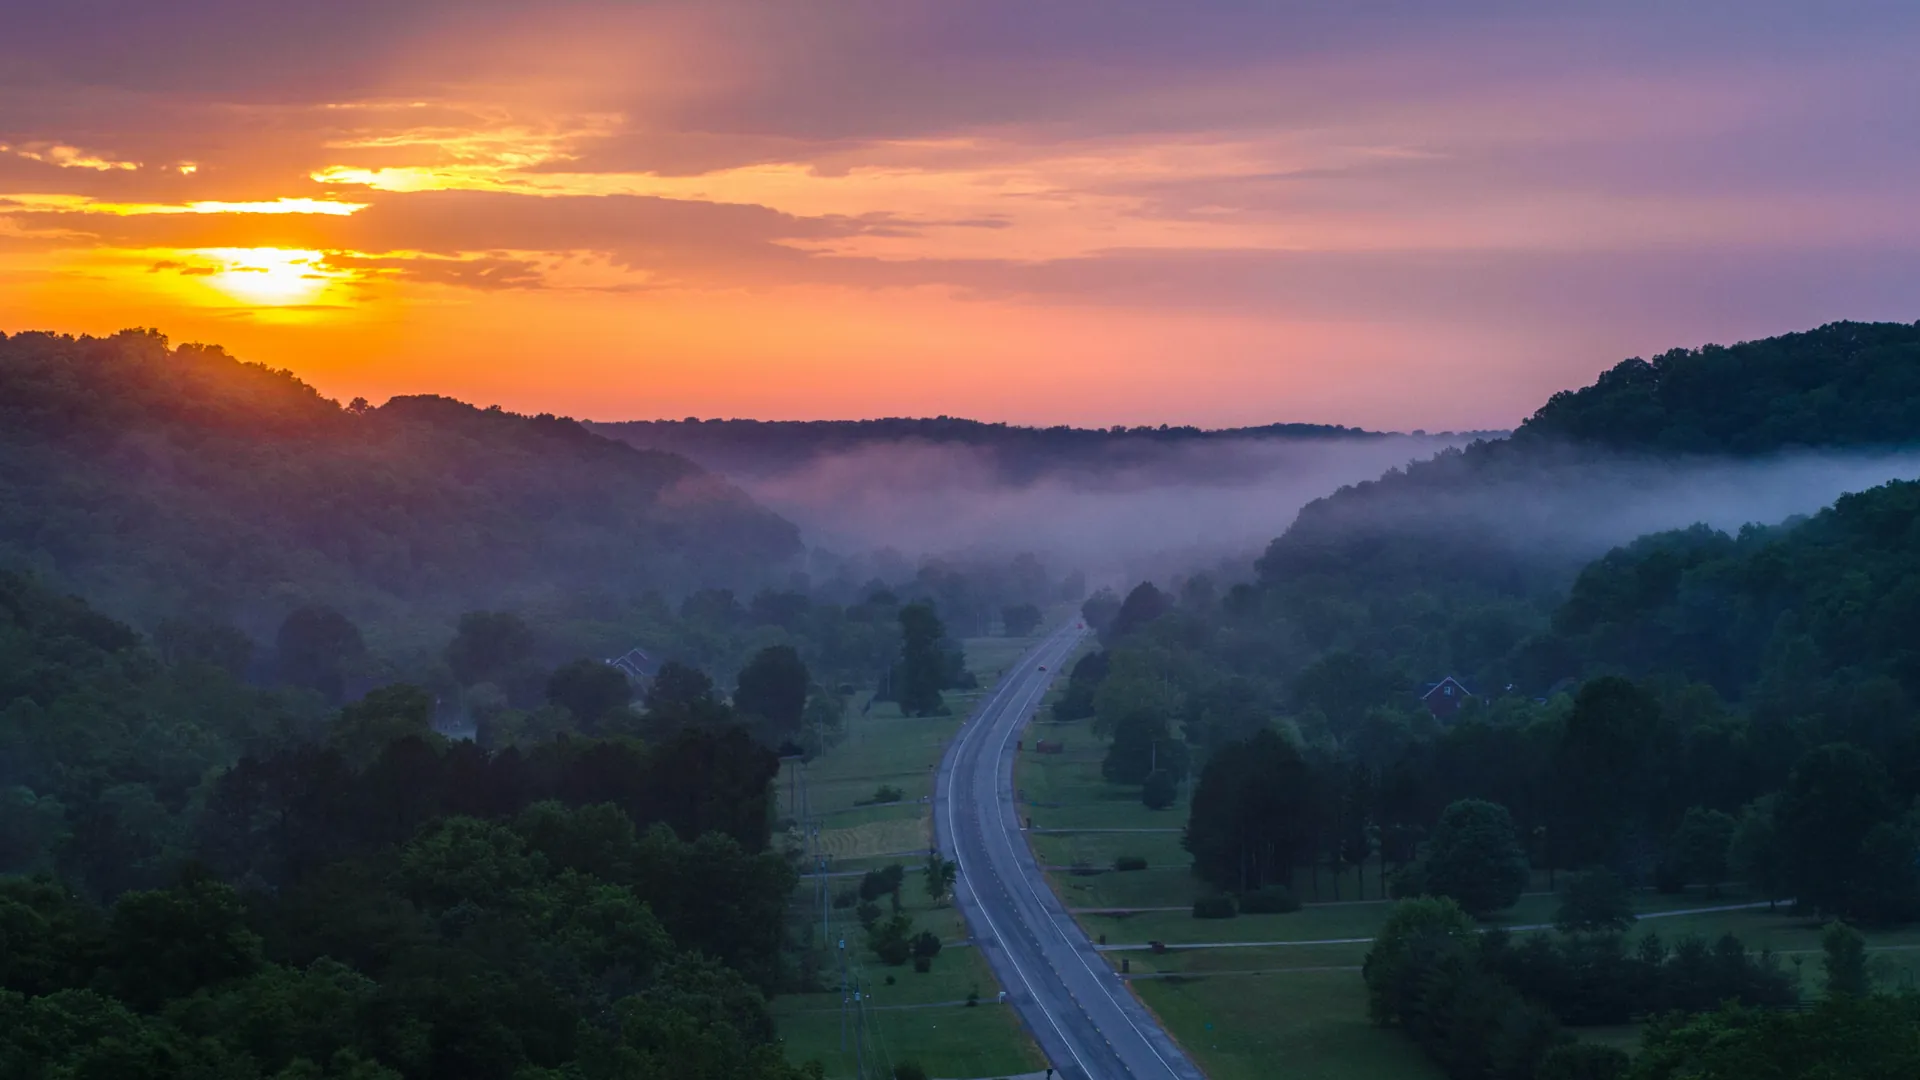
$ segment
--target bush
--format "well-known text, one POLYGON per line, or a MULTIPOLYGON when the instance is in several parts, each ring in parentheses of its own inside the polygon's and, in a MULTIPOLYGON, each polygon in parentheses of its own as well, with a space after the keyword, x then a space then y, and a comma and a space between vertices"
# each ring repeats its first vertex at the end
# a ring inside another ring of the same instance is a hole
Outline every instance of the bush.
POLYGON ((893 1073, 894 1080, 927 1080, 928 1075, 923 1067, 912 1061, 902 1061, 894 1066, 893 1073))
POLYGON ((912 965, 914 972, 923 974, 929 973, 932 961, 931 957, 920 955, 915 955, 912 959, 912 965))
POLYGON ((832 899, 832 907, 836 909, 845 909, 854 907, 858 902, 858 896, 855 888, 850 886, 835 892, 832 899))
POLYGON ((869 901, 860 903, 856 910, 856 914, 863 928, 871 932, 882 914, 881 908, 875 903, 869 901))
POLYGON ((1242 894, 1238 902, 1239 912, 1247 914, 1275 914, 1296 912, 1302 907, 1300 902, 1286 887, 1271 885, 1242 894))
POLYGON ((942 943, 939 937, 931 931, 923 931, 912 939, 912 951, 914 956, 930 960, 938 955, 942 949, 942 943))
POLYGON ((1114 871, 1136 871, 1148 869, 1148 862, 1143 856, 1121 855, 1114 860, 1113 867, 1114 871))
POLYGON ((903 791, 899 788, 882 784, 876 790, 873 796, 868 800, 866 804, 878 804, 900 802, 904 796, 903 791))
POLYGON ((864 901, 876 901, 882 896, 891 895, 895 897, 896 911, 898 906, 897 895, 904 882, 905 867, 897 862, 879 870, 868 871, 862 878, 859 888, 859 898, 864 901))
POLYGON ((869 929, 868 934, 869 946, 881 961, 890 966, 905 965, 912 954, 912 922, 906 915, 896 914, 892 918, 869 929))
POLYGON ((1230 896, 1221 895, 1200 898, 1195 900, 1192 907, 1192 916, 1197 919, 1224 919, 1236 917, 1237 911, 1234 901, 1230 896))

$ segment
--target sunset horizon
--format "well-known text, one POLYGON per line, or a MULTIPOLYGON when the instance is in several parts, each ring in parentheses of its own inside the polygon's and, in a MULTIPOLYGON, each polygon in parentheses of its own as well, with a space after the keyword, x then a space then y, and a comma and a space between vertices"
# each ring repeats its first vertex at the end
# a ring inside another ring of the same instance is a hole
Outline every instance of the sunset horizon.
POLYGON ((148 6, 100 2, 10 15, 14 55, 0 90, 0 328, 98 334, 143 325, 296 373, 332 397, 438 393, 523 411, 619 419, 700 415, 777 419, 952 414, 1022 423, 1247 425, 1280 419, 1397 429, 1508 429, 1553 391, 1578 386, 1625 357, 1763 337, 1838 320, 1912 320, 1920 249, 1920 202, 1900 180, 1915 163, 1894 102, 1917 86, 1905 57, 1920 15, 1806 17, 1787 5, 1739 26, 1704 12, 1376 18, 1287 10, 1212 9, 1191 17, 1098 5, 828 5, 807 10, 705 5, 561 5, 536 17, 511 5, 348 5, 334 18, 214 2, 163 17, 148 6), (1791 74, 1760 62, 1792 47, 1791 74))

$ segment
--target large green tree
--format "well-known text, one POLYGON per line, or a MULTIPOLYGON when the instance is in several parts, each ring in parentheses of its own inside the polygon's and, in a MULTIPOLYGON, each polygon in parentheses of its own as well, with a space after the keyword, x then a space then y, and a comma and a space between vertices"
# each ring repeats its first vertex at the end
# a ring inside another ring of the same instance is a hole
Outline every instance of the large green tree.
POLYGON ((1511 817, 1505 807, 1483 800, 1460 800, 1446 807, 1433 832, 1423 870, 1425 889, 1432 894, 1453 898, 1467 913, 1479 917, 1513 906, 1528 882, 1529 867, 1511 817))
POLYGON ((899 612, 902 646, 896 695, 902 711, 911 716, 927 716, 944 714, 945 708, 940 692, 946 681, 947 664, 941 645, 945 630, 931 603, 920 602, 906 605, 899 612))

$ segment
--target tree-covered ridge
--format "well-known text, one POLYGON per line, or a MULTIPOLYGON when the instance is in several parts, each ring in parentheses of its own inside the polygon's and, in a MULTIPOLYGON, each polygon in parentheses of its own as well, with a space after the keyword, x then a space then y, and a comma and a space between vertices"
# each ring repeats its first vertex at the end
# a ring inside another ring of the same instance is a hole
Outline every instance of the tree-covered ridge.
POLYGON ((1748 527, 1735 536, 1699 527, 1643 537, 1586 567, 1554 618, 1555 648, 1591 668, 1612 668, 1640 674, 1686 674, 1734 697, 1753 691, 1805 705, 1832 693, 1879 685, 1904 701, 1920 700, 1920 482, 1896 482, 1845 497, 1809 519, 1768 528, 1748 527))
POLYGON ((1620 362, 1587 388, 1557 393, 1516 432, 1515 440, 1556 439, 1638 451, 1751 455, 1797 446, 1905 446, 1920 438, 1920 324, 1836 322, 1812 330, 1732 345, 1670 350, 1649 361, 1637 357, 1620 362))
POLYGON ((675 452, 728 475, 756 477, 786 473, 826 458, 899 444, 974 451, 993 464, 1000 480, 1010 483, 1028 482, 1043 474, 1072 469, 1120 469, 1160 463, 1174 450, 1230 443, 1384 438, 1387 434, 1337 425, 1286 423, 1227 429, 1204 429, 1189 425, 1079 428, 1063 425, 1043 428, 943 417, 833 421, 766 421, 738 419, 632 421, 590 424, 594 430, 637 446, 675 452))
POLYGON ((1309 503, 1258 562, 1259 604, 1280 640, 1308 657, 1332 649, 1403 659, 1420 679, 1448 673, 1481 680, 1508 676, 1500 662, 1509 650, 1535 631, 1585 562, 1641 533, 1685 523, 1688 503, 1722 471, 1758 455, 1812 448, 1888 448, 1920 446, 1920 325, 1836 323, 1816 330, 1732 346, 1670 351, 1650 363, 1636 359, 1621 363, 1586 389, 1558 394, 1510 438, 1478 441, 1309 503))
POLYGON ((379 408, 330 402, 289 374, 234 360, 215 346, 169 346, 158 332, 129 331, 104 339, 29 333, 0 338, 0 556, 83 593, 108 610, 148 624, 181 612, 245 624, 262 638, 278 618, 305 602, 326 602, 372 623, 455 612, 563 590, 629 594, 758 579, 800 549, 795 528, 682 458, 600 438, 571 420, 478 409, 441 397, 398 398, 379 408))

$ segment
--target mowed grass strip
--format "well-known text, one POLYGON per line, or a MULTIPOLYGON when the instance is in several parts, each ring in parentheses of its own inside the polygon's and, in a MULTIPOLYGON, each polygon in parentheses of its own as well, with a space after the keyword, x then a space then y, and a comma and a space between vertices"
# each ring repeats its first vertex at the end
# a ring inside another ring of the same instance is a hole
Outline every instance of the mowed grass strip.
POLYGON ((1159 1017, 1212 1080, 1268 1080, 1279 1075, 1294 1080, 1437 1080, 1444 1075, 1408 1040, 1367 1020, 1364 984, 1357 972, 1341 970, 1301 971, 1274 974, 1136 980, 1129 985, 1159 1017))
MULTIPOLYGON (((823 928, 816 881, 806 878, 795 892, 792 916, 797 933, 829 945, 822 983, 836 987, 821 993, 780 995, 771 1006, 789 1061, 821 1060, 829 1078, 854 1078, 857 1059, 850 1046, 842 1051, 839 941, 867 999, 870 1041, 885 1065, 912 1060, 937 1077, 984 1077, 1043 1069, 1045 1062, 1013 1010, 996 1002, 1000 988, 979 949, 969 946, 964 918, 949 901, 936 905, 925 895, 920 867, 932 839, 930 797, 936 767, 946 747, 984 692, 945 692, 952 717, 905 718, 893 703, 876 704, 862 714, 858 698, 845 720, 841 741, 809 764, 785 763, 778 782, 782 810, 795 817, 798 783, 806 784, 806 803, 822 826, 814 848, 829 858, 829 871, 867 871, 898 863, 908 870, 901 890, 903 911, 912 918, 915 932, 931 930, 947 944, 926 974, 882 964, 871 953, 853 907, 828 908, 823 928), (900 790, 900 802, 871 803, 882 785, 900 790), (963 1005, 970 994, 978 994, 979 1006, 963 1005)), ((1011 664, 1035 639, 976 639, 967 643, 970 664, 988 688, 999 675, 982 664, 1011 664)), ((858 888, 859 876, 828 878, 827 897, 858 888)), ((882 919, 892 916, 890 901, 881 898, 882 919)), ((790 838, 799 847, 802 839, 797 828, 790 838)))

